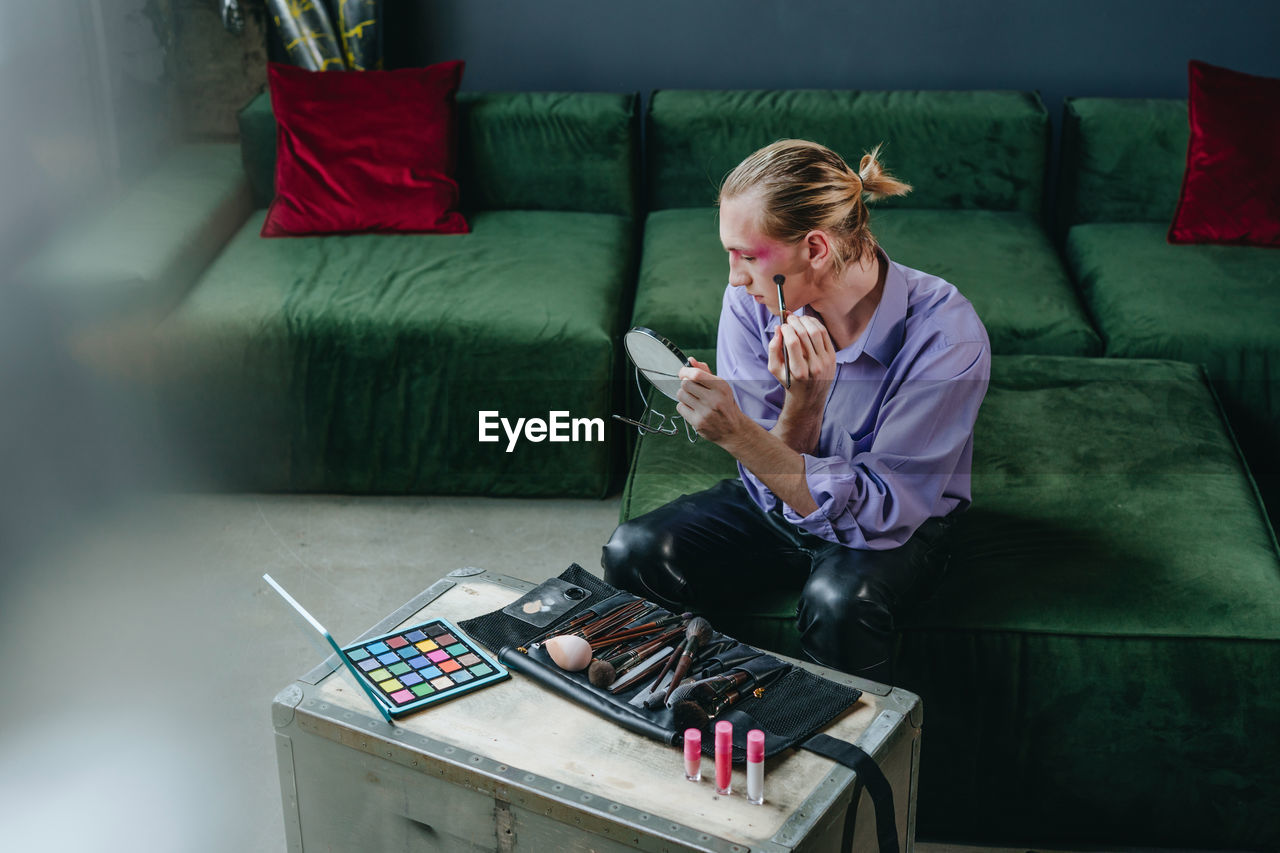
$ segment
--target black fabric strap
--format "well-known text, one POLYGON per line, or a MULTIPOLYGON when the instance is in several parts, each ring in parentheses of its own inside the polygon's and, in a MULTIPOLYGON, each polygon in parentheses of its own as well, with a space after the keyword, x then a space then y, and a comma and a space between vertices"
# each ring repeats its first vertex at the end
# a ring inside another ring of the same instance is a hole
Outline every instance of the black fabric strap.
MULTIPOLYGON (((891 784, 877 764, 865 751, 853 744, 818 732, 798 745, 829 758, 853 770, 870 795, 874 809, 880 853, 899 853, 898 836, 891 784)), ((850 804, 850 815, 857 810, 857 791, 855 787, 855 797, 850 804)))

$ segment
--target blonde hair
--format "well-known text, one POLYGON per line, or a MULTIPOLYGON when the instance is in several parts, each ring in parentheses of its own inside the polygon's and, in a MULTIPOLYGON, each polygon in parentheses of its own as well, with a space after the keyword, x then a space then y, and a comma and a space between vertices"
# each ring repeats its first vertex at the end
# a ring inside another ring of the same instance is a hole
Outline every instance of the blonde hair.
POLYGON ((773 143, 751 154, 728 175, 720 189, 719 201, 758 193, 763 202, 762 229, 766 237, 785 242, 797 242, 812 230, 821 229, 831 234, 835 242, 833 261, 837 275, 847 264, 856 263, 874 253, 878 245, 869 228, 869 213, 866 202, 908 193, 912 188, 885 172, 878 159, 880 144, 862 157, 858 170, 854 172, 837 153, 815 142, 787 139, 773 143))

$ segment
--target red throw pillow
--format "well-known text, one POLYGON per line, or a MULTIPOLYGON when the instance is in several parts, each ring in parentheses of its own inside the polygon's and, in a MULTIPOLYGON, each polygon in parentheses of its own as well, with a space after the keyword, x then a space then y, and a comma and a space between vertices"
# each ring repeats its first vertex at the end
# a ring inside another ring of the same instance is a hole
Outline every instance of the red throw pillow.
POLYGON ((1168 237, 1170 243, 1219 243, 1280 247, 1280 79, 1259 77, 1192 60, 1189 65, 1190 86, 1188 104, 1190 128, 1187 162, 1181 194, 1168 237))
POLYGON ((465 63, 454 60, 425 68, 388 71, 311 71, 279 63, 269 63, 268 73, 272 104, 278 128, 275 194, 260 235, 269 237, 366 232, 467 233, 468 225, 457 209, 458 187, 454 177, 456 142, 456 94, 465 63))

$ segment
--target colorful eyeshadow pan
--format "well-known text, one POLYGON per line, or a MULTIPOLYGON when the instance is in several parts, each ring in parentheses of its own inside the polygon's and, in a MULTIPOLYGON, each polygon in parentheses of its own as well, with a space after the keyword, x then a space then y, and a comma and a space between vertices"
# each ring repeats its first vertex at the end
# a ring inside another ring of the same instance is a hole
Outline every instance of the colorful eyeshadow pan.
POLYGON ((476 646, 466 635, 444 620, 438 619, 349 647, 344 652, 373 690, 373 694, 392 716, 399 716, 481 686, 510 677, 505 670, 476 646))

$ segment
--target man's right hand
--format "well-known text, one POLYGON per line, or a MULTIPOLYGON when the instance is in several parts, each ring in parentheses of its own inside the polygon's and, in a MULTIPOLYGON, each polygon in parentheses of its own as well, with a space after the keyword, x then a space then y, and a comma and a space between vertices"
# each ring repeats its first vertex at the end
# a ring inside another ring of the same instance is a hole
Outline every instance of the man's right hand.
POLYGON ((836 372, 835 348, 825 327, 817 317, 795 315, 788 312, 783 323, 778 326, 768 348, 769 370, 781 383, 785 384, 786 366, 783 361, 783 347, 790 361, 791 386, 788 390, 778 421, 772 432, 796 452, 809 454, 817 446, 826 404, 836 372))

